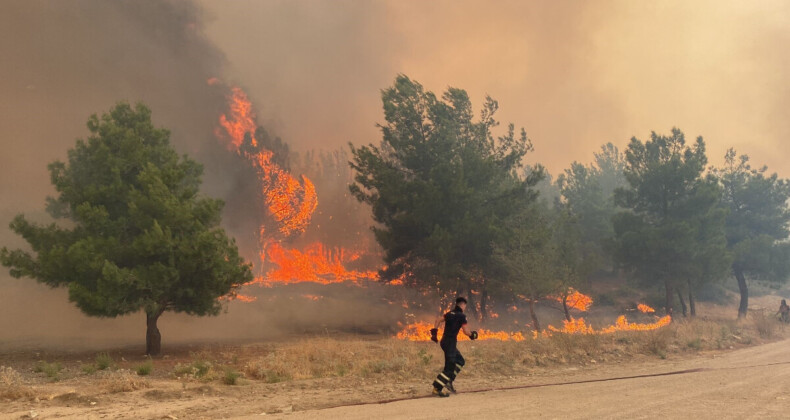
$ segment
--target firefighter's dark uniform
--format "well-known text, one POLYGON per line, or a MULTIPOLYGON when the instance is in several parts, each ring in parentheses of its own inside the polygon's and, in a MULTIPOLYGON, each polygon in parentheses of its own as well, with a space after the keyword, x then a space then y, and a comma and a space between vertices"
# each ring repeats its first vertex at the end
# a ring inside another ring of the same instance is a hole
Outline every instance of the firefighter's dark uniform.
POLYGON ((448 382, 452 382, 456 377, 465 363, 464 359, 457 348, 457 336, 463 325, 467 324, 467 320, 465 315, 460 307, 456 306, 452 311, 445 314, 444 317, 445 325, 443 334, 440 341, 440 345, 444 353, 445 363, 443 371, 438 375, 433 384, 436 389, 440 391, 446 386, 448 382))

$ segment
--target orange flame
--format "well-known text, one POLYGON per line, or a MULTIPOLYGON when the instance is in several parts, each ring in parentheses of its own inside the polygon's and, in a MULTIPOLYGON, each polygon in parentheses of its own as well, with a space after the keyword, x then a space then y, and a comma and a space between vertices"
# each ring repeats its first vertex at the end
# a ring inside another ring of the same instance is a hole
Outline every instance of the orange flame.
MULTIPOLYGON (((268 211, 278 224, 278 229, 285 237, 297 232, 303 232, 307 227, 318 204, 317 196, 314 185, 307 177, 301 175, 301 180, 296 179, 273 161, 274 155, 272 151, 263 149, 256 152, 243 152, 257 170, 262 186, 262 192, 268 211)), ((256 117, 252 108, 252 104, 245 93, 239 87, 233 87, 229 96, 229 113, 219 116, 219 123, 225 132, 225 136, 218 130, 218 136, 229 138, 229 147, 235 149, 238 153, 242 153, 240 148, 247 134, 251 135, 250 140, 254 147, 258 145, 258 140, 254 137, 257 126, 256 117)))
POLYGON ((558 329, 549 324, 548 330, 552 332, 558 332, 570 334, 594 334, 594 330, 592 326, 586 324, 584 318, 580 318, 576 319, 572 317, 570 321, 566 320, 563 320, 563 329, 558 329))
MULTIPOLYGON (((226 133, 235 149, 239 148, 243 142, 245 135, 249 133, 252 137, 253 146, 257 146, 257 142, 254 137, 255 132, 257 128, 256 117, 252 109, 252 105, 246 94, 239 87, 232 87, 230 96, 228 97, 230 110, 229 115, 220 115, 219 120, 220 126, 224 128, 226 133)), ((214 78, 208 80, 208 84, 216 84, 217 80, 214 78)))
POLYGON ((375 271, 365 271, 347 270, 343 264, 358 258, 357 253, 351 253, 341 248, 334 249, 334 252, 330 251, 320 242, 313 243, 302 251, 295 249, 287 249, 277 242, 269 242, 266 251, 267 260, 278 267, 269 271, 261 278, 255 280, 254 282, 266 285, 281 284, 290 284, 304 282, 311 282, 327 284, 350 281, 357 282, 364 280, 375 280, 379 277, 375 271))
MULTIPOLYGON (((572 288, 569 288, 567 297, 566 302, 570 310, 571 309, 575 309, 584 312, 588 311, 590 307, 593 303, 593 300, 590 296, 583 294, 572 288)), ((564 297, 560 296, 551 296, 550 298, 562 303, 564 297)))
POLYGON ((610 334, 619 331, 647 331, 659 329, 667 325, 672 321, 670 316, 663 317, 652 323, 629 323, 625 315, 620 315, 614 324, 596 331, 592 326, 586 324, 583 318, 576 319, 572 317, 571 321, 563 320, 563 329, 558 329, 550 325, 548 329, 553 332, 569 334, 610 334))
MULTIPOLYGON (((232 87, 228 96, 228 112, 219 117, 219 126, 216 131, 217 136, 227 140, 229 148, 244 156, 257 171, 265 207, 276 223, 278 232, 285 237, 305 231, 318 204, 318 199, 314 184, 303 175, 298 180, 276 163, 274 153, 259 146, 259 140, 254 137, 258 126, 252 104, 244 91, 237 87, 232 87), (247 135, 254 151, 241 147, 247 135)), ((270 285, 275 283, 286 284, 302 282, 315 282, 325 284, 366 279, 375 280, 377 276, 376 272, 346 270, 344 264, 359 259, 361 254, 337 248, 330 251, 322 243, 314 243, 303 250, 287 249, 274 239, 264 239, 264 226, 260 228, 262 250, 259 254, 262 262, 271 263, 274 267, 251 283, 270 285)), ((208 79, 210 86, 219 83, 216 78, 208 79)))
POLYGON ((219 297, 218 300, 223 301, 231 301, 236 300, 247 303, 256 301, 257 297, 250 296, 238 294, 234 294, 236 295, 227 295, 219 297))
POLYGON ((655 309, 645 304, 641 304, 641 303, 637 305, 637 308, 640 312, 645 313, 654 313, 655 311, 655 309))
MULTIPOLYGON (((434 326, 428 322, 420 321, 406 326, 395 335, 399 339, 413 341, 430 341, 431 337, 430 331, 434 326)), ((518 342, 526 340, 524 336, 521 332, 511 333, 503 331, 492 331, 481 328, 478 332, 478 340, 487 340, 516 341, 518 342)), ((458 336, 458 341, 471 341, 467 336, 462 333, 458 336)), ((440 329, 438 337, 440 340, 442 331, 440 329)))
MULTIPOLYGON (((551 325, 545 330, 540 333, 533 331, 532 338, 549 337, 554 333, 596 335, 609 334, 619 331, 645 331, 656 330, 670 324, 671 316, 665 316, 652 323, 629 323, 625 316, 621 314, 614 324, 597 331, 582 318, 568 320, 563 320, 563 328, 559 329, 551 325)), ((414 341, 430 341, 430 330, 434 326, 422 321, 407 325, 395 335, 398 339, 414 341)), ((479 339, 484 340, 494 339, 504 341, 522 341, 526 338, 521 332, 511 333, 500 331, 492 331, 481 329, 479 333, 479 339)), ((470 340, 465 335, 459 334, 459 341, 470 340)))

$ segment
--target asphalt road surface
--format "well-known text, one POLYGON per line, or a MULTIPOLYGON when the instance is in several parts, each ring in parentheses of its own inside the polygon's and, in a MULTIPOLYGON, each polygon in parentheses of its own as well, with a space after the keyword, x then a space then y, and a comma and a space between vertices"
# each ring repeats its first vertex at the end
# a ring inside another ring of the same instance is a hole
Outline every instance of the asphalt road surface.
MULTIPOLYGON (((710 355, 679 361, 659 361, 638 365, 602 367, 592 372, 566 377, 537 379, 525 378, 524 388, 491 390, 459 390, 459 394, 446 398, 427 397, 392 402, 339 407, 290 413, 269 418, 308 419, 478 419, 648 419, 657 418, 680 419, 758 419, 775 418, 790 419, 790 340, 734 351, 717 356, 710 355)), ((459 378, 456 388, 461 388, 463 381, 459 378)))

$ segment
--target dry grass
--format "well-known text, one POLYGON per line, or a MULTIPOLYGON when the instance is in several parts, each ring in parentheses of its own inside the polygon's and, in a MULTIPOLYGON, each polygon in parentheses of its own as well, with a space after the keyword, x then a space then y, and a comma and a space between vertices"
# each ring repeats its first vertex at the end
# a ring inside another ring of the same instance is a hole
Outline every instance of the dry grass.
POLYGON ((348 375, 367 377, 379 374, 385 374, 396 377, 414 374, 414 368, 423 369, 432 358, 426 351, 414 348, 425 343, 414 344, 392 339, 371 341, 357 340, 338 340, 322 338, 314 338, 291 343, 266 351, 267 354, 254 358, 246 363, 243 370, 247 377, 272 383, 287 380, 332 377, 340 377, 348 375))
POLYGON ((128 370, 122 370, 108 371, 103 372, 100 381, 101 386, 106 392, 111 393, 128 392, 146 388, 149 388, 149 382, 128 370))
POLYGON ((11 367, 0 366, 0 399, 4 399, 13 400, 34 398, 34 391, 29 386, 25 385, 22 375, 11 367))
MULTIPOLYGON (((363 339, 351 336, 342 338, 314 337, 282 343, 205 350, 191 355, 191 359, 177 365, 172 372, 176 376, 185 380, 214 381, 233 383, 241 376, 249 380, 273 383, 311 379, 349 377, 361 379, 379 379, 390 381, 403 381, 432 377, 443 364, 442 352, 436 343, 403 341, 393 338, 363 339)), ((680 353, 727 349, 759 342, 766 337, 757 325, 726 320, 716 321, 701 319, 688 320, 680 318, 664 329, 642 332, 621 332, 603 335, 569 335, 557 333, 551 336, 519 342, 490 340, 462 343, 459 347, 471 368, 464 372, 471 377, 497 375, 508 376, 532 373, 536 368, 573 364, 579 365, 627 359, 639 355, 667 358, 680 353)))
POLYGON ((761 338, 769 338, 773 337, 779 325, 779 321, 775 318, 767 315, 765 310, 759 309, 761 310, 755 310, 750 312, 750 316, 755 327, 761 338))

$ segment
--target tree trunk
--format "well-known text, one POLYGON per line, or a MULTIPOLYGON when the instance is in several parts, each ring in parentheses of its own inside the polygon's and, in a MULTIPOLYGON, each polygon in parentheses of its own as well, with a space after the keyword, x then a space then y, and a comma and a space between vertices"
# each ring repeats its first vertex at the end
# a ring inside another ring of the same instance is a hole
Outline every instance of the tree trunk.
POLYGON ((157 326, 157 322, 163 311, 158 311, 153 314, 146 314, 147 321, 146 344, 146 355, 153 356, 160 354, 161 350, 161 335, 157 326))
POLYGON ((739 268, 733 268, 733 271, 738 283, 739 288, 741 297, 738 312, 738 320, 746 317, 748 309, 748 288, 745 277, 743 271, 739 268))
POLYGON ((481 293, 480 306, 480 316, 481 322, 485 322, 488 317, 487 311, 486 307, 488 298, 487 292, 484 288, 481 293))
POLYGON ((529 301, 529 305, 530 315, 532 319, 533 323, 534 330, 539 333, 540 333, 541 330, 539 322, 534 309, 534 300, 530 299, 529 301))
POLYGON ((685 301, 683 297, 682 291, 678 288, 677 290, 677 294, 681 305, 683 318, 688 316, 687 306, 685 301))
POLYGON ((562 302, 564 314, 567 321, 570 322, 571 318, 569 313, 569 309, 567 303, 567 298, 568 298, 567 294, 563 296, 562 302))
POLYGON ((665 282, 666 296, 665 309, 667 315, 672 316, 673 314, 673 300, 674 298, 673 293, 673 289, 671 283, 667 280, 665 282))
POLYGON ((689 295, 688 293, 689 303, 690 314, 691 318, 696 317, 696 313, 695 302, 692 287, 690 280, 688 285, 689 291, 689 295))
POLYGON ((474 301, 473 295, 470 289, 470 293, 467 299, 467 311, 469 315, 476 319, 478 318, 477 313, 477 308, 474 301))

